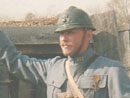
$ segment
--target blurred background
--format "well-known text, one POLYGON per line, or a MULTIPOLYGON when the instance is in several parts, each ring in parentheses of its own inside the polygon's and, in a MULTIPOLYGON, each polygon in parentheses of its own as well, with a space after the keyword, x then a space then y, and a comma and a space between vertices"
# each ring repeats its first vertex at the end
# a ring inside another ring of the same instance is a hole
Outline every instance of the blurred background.
POLYGON ((118 23, 119 22, 122 24, 130 22, 130 16, 129 18, 130 12, 130 0, 0 0, 0 22, 4 22, 11 21, 9 22, 16 21, 24 21, 33 20, 37 19, 44 20, 47 18, 52 18, 52 20, 56 20, 53 18, 55 18, 60 14, 67 8, 72 5, 76 6, 84 10, 90 14, 91 15, 108 11, 113 10, 115 11, 119 19, 118 23))

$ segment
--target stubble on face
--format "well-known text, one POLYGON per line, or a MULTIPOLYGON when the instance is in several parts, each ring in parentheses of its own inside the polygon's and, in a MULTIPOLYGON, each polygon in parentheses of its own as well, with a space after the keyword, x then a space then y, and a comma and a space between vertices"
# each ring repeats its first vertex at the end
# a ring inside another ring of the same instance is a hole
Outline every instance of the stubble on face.
POLYGON ((78 48, 72 45, 67 45, 65 42, 66 45, 61 46, 62 52, 65 56, 74 56, 76 53, 77 49, 78 48))
POLYGON ((74 32, 72 34, 68 34, 66 39, 62 40, 60 40, 60 44, 62 51, 62 53, 66 56, 73 56, 77 55, 78 51, 79 52, 82 45, 83 38, 83 34, 81 33, 84 33, 78 30, 75 30, 71 32, 74 32))

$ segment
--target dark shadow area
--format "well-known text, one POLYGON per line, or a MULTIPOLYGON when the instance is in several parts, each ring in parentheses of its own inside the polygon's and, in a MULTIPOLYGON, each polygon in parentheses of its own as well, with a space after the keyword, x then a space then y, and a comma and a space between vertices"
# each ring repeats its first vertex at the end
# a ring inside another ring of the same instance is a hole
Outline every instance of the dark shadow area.
MULTIPOLYGON (((116 60, 120 60, 120 55, 119 54, 120 50, 118 46, 118 42, 116 41, 118 41, 116 36, 113 35, 106 31, 103 31, 101 32, 96 35, 95 34, 93 38, 94 40, 94 48, 96 52, 100 55, 110 58, 116 60)), ((123 48, 124 47, 123 43, 120 43, 121 47, 123 48)))

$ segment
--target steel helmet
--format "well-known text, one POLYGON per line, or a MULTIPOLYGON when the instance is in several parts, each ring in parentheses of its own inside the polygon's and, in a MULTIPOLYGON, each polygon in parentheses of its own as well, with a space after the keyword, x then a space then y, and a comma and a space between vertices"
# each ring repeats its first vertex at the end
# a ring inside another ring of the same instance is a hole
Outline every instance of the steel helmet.
POLYGON ((90 18, 88 14, 82 10, 77 8, 73 6, 69 7, 69 9, 65 11, 66 12, 62 14, 59 18, 57 24, 57 29, 54 31, 58 33, 59 32, 75 28, 83 28, 81 27, 85 28, 85 27, 89 29, 95 30, 95 29, 90 18))

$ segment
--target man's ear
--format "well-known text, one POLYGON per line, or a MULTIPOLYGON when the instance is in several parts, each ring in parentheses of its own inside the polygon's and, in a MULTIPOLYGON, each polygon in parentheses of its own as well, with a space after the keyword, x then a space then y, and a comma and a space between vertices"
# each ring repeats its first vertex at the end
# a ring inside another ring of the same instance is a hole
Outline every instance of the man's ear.
POLYGON ((92 38, 93 34, 92 30, 88 29, 87 31, 86 29, 86 37, 88 41, 92 38))

